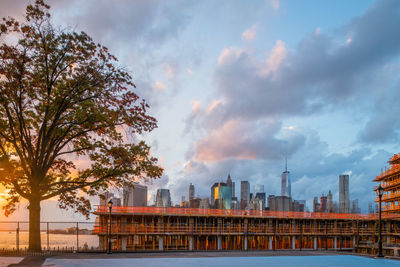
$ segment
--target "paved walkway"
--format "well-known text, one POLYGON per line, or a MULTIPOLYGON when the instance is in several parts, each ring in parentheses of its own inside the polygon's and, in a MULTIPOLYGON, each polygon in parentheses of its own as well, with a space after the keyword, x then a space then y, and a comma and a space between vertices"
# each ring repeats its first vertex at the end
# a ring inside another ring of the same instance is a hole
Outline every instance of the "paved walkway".
MULTIPOLYGON (((115 253, 111 254, 99 253, 76 253, 62 254, 55 256, 26 256, 25 258, 19 257, 0 257, 0 267, 6 266, 15 267, 30 266, 28 267, 55 266, 93 266, 100 267, 102 263, 115 267, 124 265, 117 265, 124 262, 128 265, 128 261, 136 259, 148 259, 155 258, 156 259, 167 258, 165 262, 170 261, 169 258, 189 259, 198 258, 211 258, 215 257, 228 258, 233 258, 237 257, 238 261, 244 258, 249 257, 255 258, 260 257, 271 257, 278 256, 282 257, 291 256, 333 256, 342 255, 362 256, 358 254, 346 252, 325 251, 301 250, 280 250, 278 251, 212 251, 190 252, 147 252, 125 253, 115 253)), ((372 256, 366 256, 364 258, 373 258, 372 256)))
POLYGON ((0 255, 0 267, 6 267, 10 265, 11 264, 19 263, 19 262, 23 260, 23 257, 1 257, 0 255))

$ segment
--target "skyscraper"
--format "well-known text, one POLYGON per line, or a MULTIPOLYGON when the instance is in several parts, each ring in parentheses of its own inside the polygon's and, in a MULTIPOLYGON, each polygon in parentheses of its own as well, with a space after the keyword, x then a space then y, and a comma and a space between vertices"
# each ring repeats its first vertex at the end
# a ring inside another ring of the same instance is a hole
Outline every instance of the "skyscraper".
POLYGON ((136 183, 135 182, 134 187, 127 187, 127 186, 123 188, 123 206, 147 206, 147 186, 141 185, 136 183))
POLYGON ((195 188, 193 184, 191 183, 190 182, 189 189, 189 202, 193 200, 195 195, 195 188))
POLYGON ((228 175, 226 183, 228 187, 229 185, 231 188, 232 184, 232 181, 229 173, 228 175))
POLYGON ((354 199, 352 202, 352 206, 351 213, 361 213, 361 210, 359 206, 359 203, 358 199, 354 199))
POLYGON ((171 205, 171 198, 169 189, 159 189, 157 190, 156 201, 156 207, 170 207, 171 205))
POLYGON ((235 183, 233 182, 232 181, 229 173, 227 179, 226 183, 230 188, 231 186, 232 195, 231 193, 232 197, 235 197, 235 183))
POLYGON ((287 194, 287 173, 286 171, 282 173, 281 180, 281 196, 286 196, 287 194))
POLYGON ((211 193, 210 204, 211 208, 214 208, 215 204, 215 188, 218 187, 219 183, 214 183, 212 187, 211 188, 211 193))
POLYGON ((332 213, 333 211, 333 197, 331 191, 329 190, 327 197, 327 212, 332 213))
POLYGON ((313 202, 313 212, 319 212, 320 210, 320 205, 318 201, 318 197, 314 197, 313 202))
POLYGON ((258 192, 255 194, 255 198, 258 199, 260 199, 261 200, 263 204, 263 208, 267 207, 266 206, 266 193, 264 192, 258 192))
POLYGON ((218 183, 218 186, 214 187, 215 192, 214 195, 215 200, 214 201, 214 207, 220 209, 231 209, 232 203, 232 188, 225 183, 218 183))
POLYGON ((349 189, 349 175, 346 175, 342 174, 344 175, 339 175, 339 212, 342 213, 350 213, 350 208, 349 189))
POLYGON ((241 194, 240 203, 241 209, 246 209, 247 206, 250 200, 250 185, 248 181, 241 181, 241 194))
POLYGON ((287 159, 285 159, 285 170, 282 174, 281 181, 281 195, 283 196, 287 196, 291 197, 291 184, 290 173, 287 169, 287 159))
POLYGON ((322 195, 320 198, 320 212, 327 212, 327 196, 322 195))

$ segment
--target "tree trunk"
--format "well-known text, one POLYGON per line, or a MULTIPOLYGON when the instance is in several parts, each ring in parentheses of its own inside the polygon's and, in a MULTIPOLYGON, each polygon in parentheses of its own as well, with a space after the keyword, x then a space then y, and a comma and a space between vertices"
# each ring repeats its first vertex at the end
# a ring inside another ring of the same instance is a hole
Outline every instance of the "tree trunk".
POLYGON ((42 251, 41 250, 41 246, 40 225, 40 199, 38 198, 34 198, 30 199, 29 210, 29 251, 38 252, 42 251))

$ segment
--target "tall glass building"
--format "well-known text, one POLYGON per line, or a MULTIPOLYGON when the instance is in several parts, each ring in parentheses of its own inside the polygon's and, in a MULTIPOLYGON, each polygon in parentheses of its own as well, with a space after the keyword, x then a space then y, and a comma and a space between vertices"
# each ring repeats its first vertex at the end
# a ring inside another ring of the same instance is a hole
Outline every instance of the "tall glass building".
POLYGON ((215 208, 222 209, 231 209, 232 205, 232 187, 227 185, 226 183, 218 183, 218 185, 214 187, 214 198, 215 208))
POLYGON ((156 207, 170 207, 171 205, 171 198, 169 189, 159 189, 157 190, 156 201, 156 207))

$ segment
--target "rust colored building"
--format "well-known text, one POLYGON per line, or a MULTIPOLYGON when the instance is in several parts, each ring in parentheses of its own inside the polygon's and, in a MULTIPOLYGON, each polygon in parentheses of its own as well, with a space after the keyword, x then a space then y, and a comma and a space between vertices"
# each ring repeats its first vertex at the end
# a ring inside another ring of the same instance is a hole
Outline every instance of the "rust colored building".
MULTIPOLYGON (((380 183, 384 190, 384 193, 382 197, 382 214, 397 214, 398 217, 400 217, 400 153, 391 157, 389 161, 390 166, 386 169, 374 179, 374 181, 380 183)), ((379 202, 379 198, 376 196, 376 202, 379 202)))
MULTIPOLYGON (((260 211, 230 210, 175 208, 141 207, 113 207, 111 217, 111 226, 112 246, 113 250, 128 251, 174 250, 183 251, 216 250, 267 250, 290 249, 330 249, 353 250, 365 253, 371 253, 374 248, 370 244, 377 242, 377 218, 375 214, 354 214, 260 211)), ((400 220, 392 220, 390 215, 384 215, 382 228, 384 244, 400 244, 400 220)), ((108 242, 108 207, 99 206, 95 213, 99 219, 94 231, 99 237, 100 249, 105 249, 108 242)))

